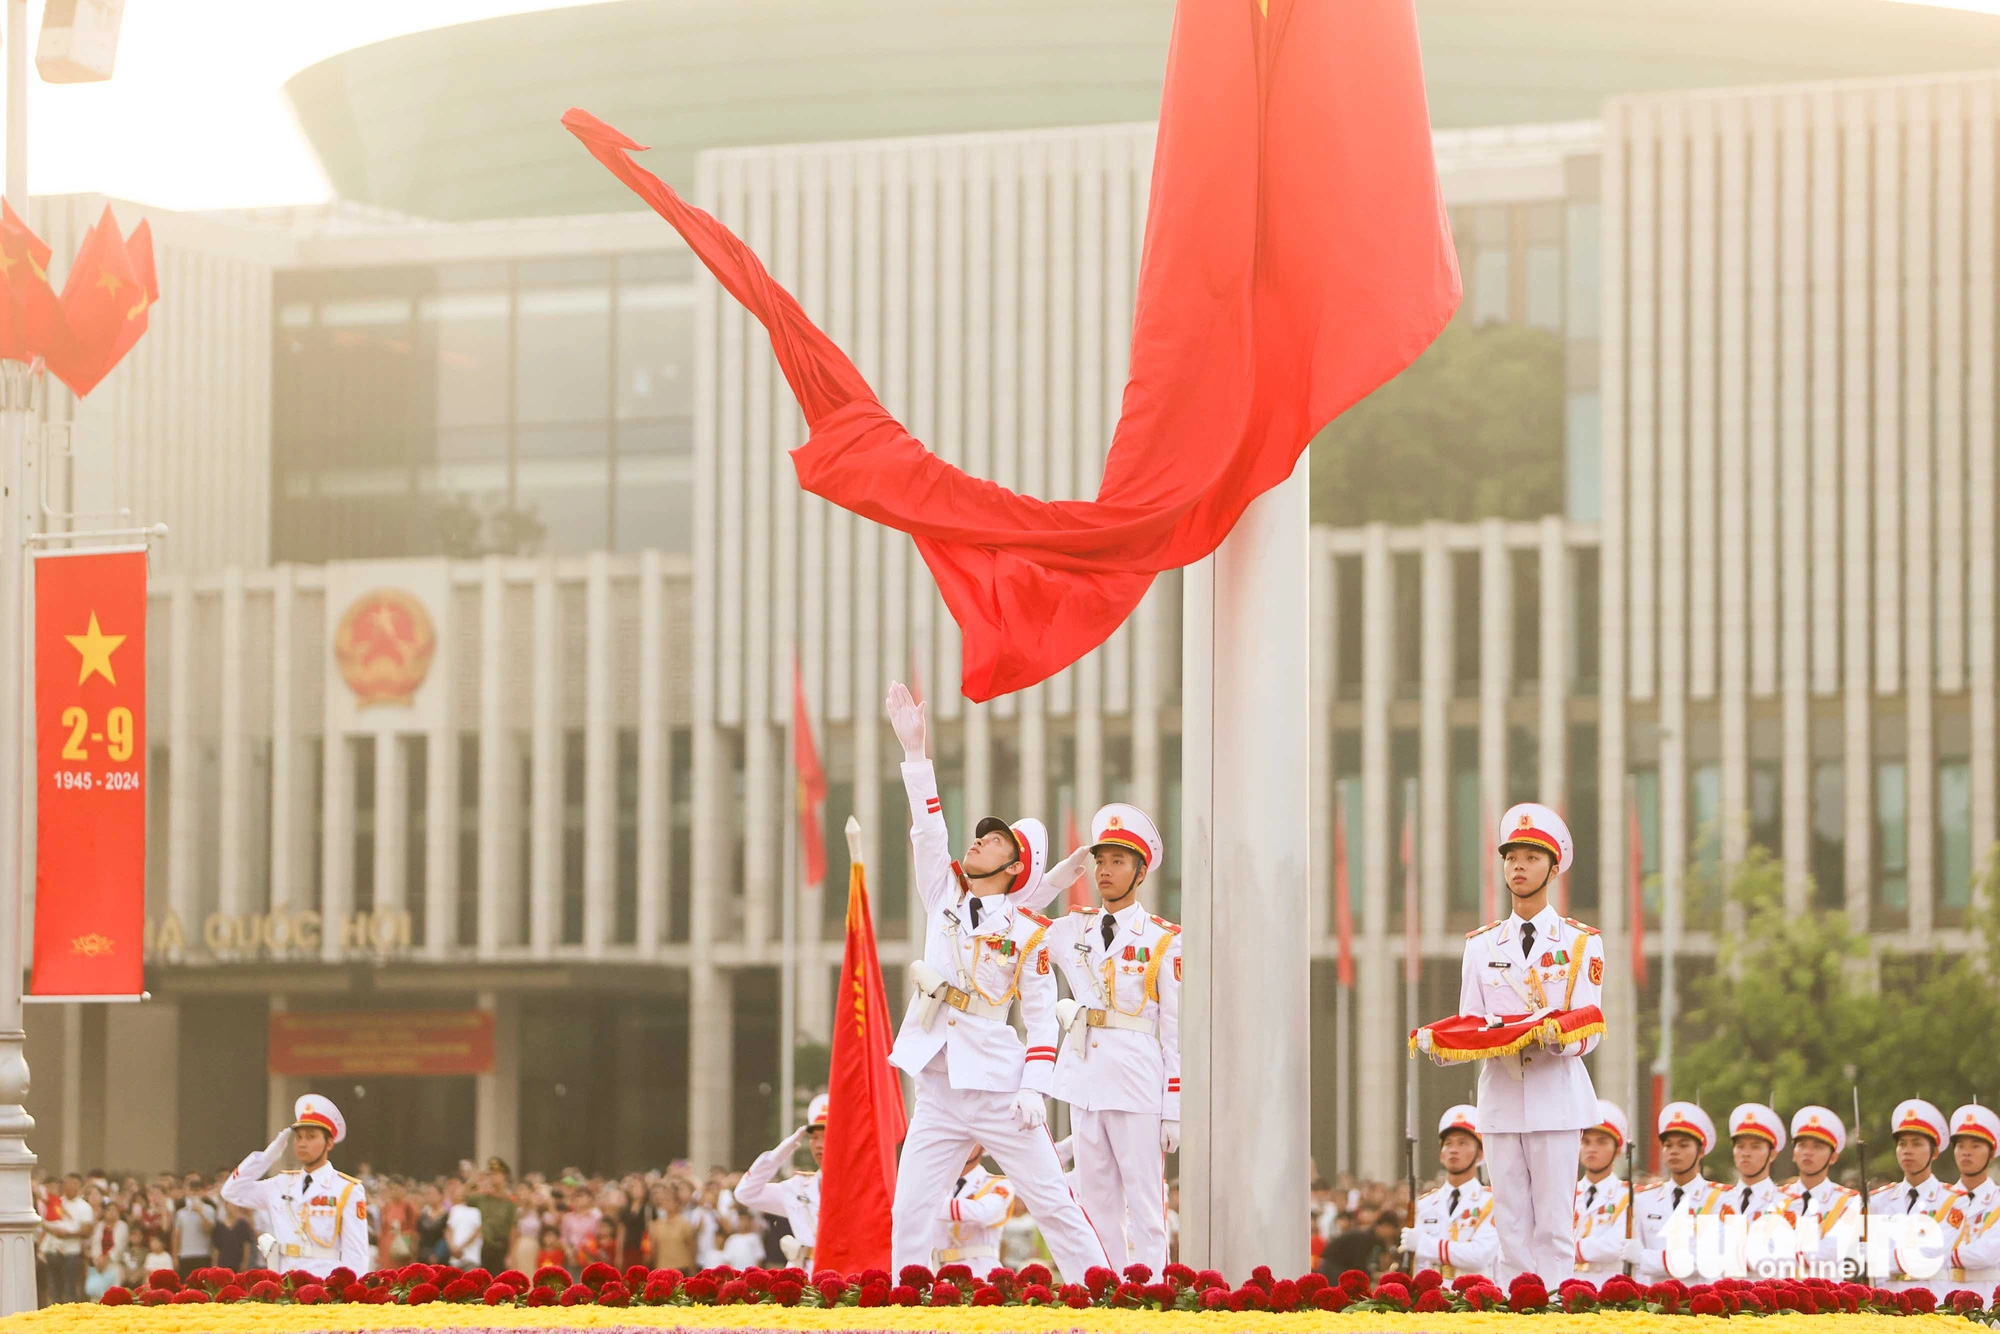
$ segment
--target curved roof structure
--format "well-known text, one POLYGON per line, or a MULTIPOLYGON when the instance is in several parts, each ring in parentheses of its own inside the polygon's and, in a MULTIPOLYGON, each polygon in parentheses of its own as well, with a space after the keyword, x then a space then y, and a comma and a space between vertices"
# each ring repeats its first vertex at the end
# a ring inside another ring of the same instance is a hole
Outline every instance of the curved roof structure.
MULTIPOLYGON (((1156 113, 1172 0, 951 0, 616 0, 596 5, 523 14, 412 34, 337 55, 293 76, 286 91, 339 196, 444 221, 628 209, 631 197, 559 127, 562 110, 580 104, 655 148, 647 164, 677 185, 690 184, 694 154, 705 148, 1150 120, 1156 113)), ((1614 94, 2000 67, 2000 17, 1878 0, 1417 0, 1435 124, 1443 128, 1591 119, 1614 94)))

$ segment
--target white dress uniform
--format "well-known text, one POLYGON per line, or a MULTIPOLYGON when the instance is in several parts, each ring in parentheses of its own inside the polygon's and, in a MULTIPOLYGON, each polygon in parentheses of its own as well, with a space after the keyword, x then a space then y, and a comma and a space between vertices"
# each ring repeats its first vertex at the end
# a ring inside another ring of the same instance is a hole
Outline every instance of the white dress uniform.
MULTIPOLYGON (((1694 1254, 1692 1226, 1672 1237, 1676 1219, 1692 1220, 1709 1216, 1720 1217, 1728 1212, 1726 1188, 1701 1177, 1698 1157, 1696 1171, 1689 1181, 1677 1183, 1670 1177, 1637 1194, 1632 1254, 1635 1280, 1650 1284, 1672 1278, 1695 1282, 1690 1273, 1672 1273, 1669 1262, 1670 1248, 1689 1260, 1694 1254)), ((1714 1123, 1704 1111, 1690 1103, 1675 1101, 1662 1108, 1658 1120, 1658 1134, 1685 1133, 1699 1141, 1701 1157, 1712 1150, 1716 1140, 1714 1123)))
POLYGON ((901 766, 912 813, 912 840, 918 891, 926 912, 925 964, 946 981, 928 994, 913 994, 891 1055, 891 1063, 914 1078, 917 1101, 902 1151, 893 1210, 892 1253, 894 1268, 926 1262, 933 1248, 934 1224, 971 1149, 979 1144, 999 1163, 1040 1226, 1055 1262, 1068 1281, 1080 1281, 1088 1268, 1106 1263, 1105 1249, 1067 1186, 1046 1126, 1023 1127, 1015 1116, 1015 1095, 1022 1089, 1044 1096, 1051 1091, 1056 1053, 1056 984, 1046 940, 1049 921, 1010 902, 1007 893, 1035 883, 1046 861, 1046 834, 1038 821, 1024 820, 1012 827, 1028 854, 1015 885, 975 898, 947 850, 947 833, 931 761, 914 759, 901 766), (1026 1048, 1008 1020, 1017 998, 1027 1034, 1026 1048))
POLYGON ((820 1202, 821 1178, 817 1172, 798 1172, 780 1181, 777 1175, 788 1166, 812 1129, 827 1125, 829 1097, 821 1093, 809 1103, 807 1125, 792 1134, 773 1149, 759 1156, 739 1179, 732 1196, 738 1205, 764 1213, 783 1215, 800 1250, 795 1254, 786 1250, 792 1263, 807 1266, 815 1243, 820 1202))
POLYGON ((310 1093, 295 1101, 295 1122, 266 1148, 247 1155, 221 1187, 223 1200, 252 1212, 265 1236, 260 1238, 265 1266, 282 1273, 299 1269, 323 1279, 336 1268, 345 1267, 359 1277, 373 1270, 365 1187, 355 1178, 334 1170, 329 1159, 309 1173, 297 1169, 266 1177, 289 1148, 291 1131, 306 1125, 326 1130, 333 1145, 345 1140, 345 1119, 329 1099, 310 1093))
MULTIPOLYGON (((1456 1185, 1448 1181, 1422 1197, 1415 1206, 1411 1242, 1416 1264, 1436 1267, 1447 1281, 1466 1274, 1491 1275, 1500 1250, 1492 1191, 1474 1175, 1456 1185)), ((1449 1130, 1462 1130, 1478 1138, 1475 1109, 1468 1104, 1448 1108, 1438 1125, 1440 1138, 1449 1130)))
POLYGON ((1008 1179, 988 1173, 983 1166, 975 1165, 959 1179, 938 1219, 936 1241, 930 1258, 934 1269, 953 1263, 969 1265, 975 1278, 983 1279, 1000 1261, 1001 1234, 1014 1200, 1008 1179))
MULTIPOLYGON (((1632 1196, 1631 1187, 1615 1173, 1615 1168, 1608 1168, 1602 1178, 1593 1179, 1586 1173, 1576 1183, 1573 1213, 1575 1218, 1576 1250, 1575 1273, 1596 1282, 1620 1269, 1626 1221, 1632 1196)), ((1627 1120, 1622 1110, 1608 1100, 1599 1099, 1600 1122, 1591 1128, 1613 1135, 1621 1152, 1629 1138, 1627 1120)))
MULTIPOLYGON (((1048 931, 1047 950, 1076 1001, 1056 1063, 1054 1093, 1070 1106, 1082 1206, 1098 1226, 1113 1268, 1122 1273, 1128 1263, 1141 1263, 1160 1275, 1168 1261, 1162 1121, 1180 1121, 1179 1010, 1182 962, 1179 926, 1148 913, 1136 900, 1114 915, 1093 907, 1065 914, 1048 931), (1125 1228, 1109 1225, 1123 1216, 1125 1228)), ((1151 820, 1135 807, 1116 803, 1098 811, 1092 822, 1091 847, 1110 845, 1132 849, 1145 858, 1149 874, 1157 874, 1165 848, 1151 820)))
MULTIPOLYGON (((1977 1185, 1968 1187, 1963 1179, 1953 1187, 1958 1202, 1946 1218, 1945 1241, 1949 1248, 1946 1267, 1931 1285, 1940 1299, 1959 1289, 1971 1290, 1986 1300, 2000 1283, 2000 1185, 1992 1177, 1993 1164, 1990 1158, 1987 1173, 1977 1185)), ((1953 1141, 1962 1136, 1978 1139, 2000 1153, 2000 1115, 1980 1104, 1958 1107, 1949 1124, 1953 1141)))
MULTIPOLYGON (((1954 1192, 1932 1172, 1922 1183, 1912 1184, 1906 1178, 1875 1189, 1870 1196, 1868 1210, 1871 1221, 1895 1219, 1922 1214, 1934 1219, 1940 1231, 1948 1233, 1947 1219, 1954 1206, 1954 1192)), ((1930 1287, 1943 1276, 1945 1255, 1927 1252, 1912 1233, 1896 1233, 1897 1241, 1889 1274, 1874 1276, 1878 1285, 1897 1292, 1930 1287), (1921 1277, 1911 1271, 1936 1265, 1936 1271, 1921 1277)), ((1929 1136, 1936 1150, 1946 1144, 1946 1118, 1937 1106, 1919 1098, 1899 1103, 1892 1114, 1892 1136, 1911 1131, 1929 1136)))
MULTIPOLYGON (((1843 1282, 1851 1271, 1858 1276, 1860 1193, 1835 1181, 1830 1173, 1811 1188, 1795 1185, 1790 1192, 1798 1242, 1798 1277, 1821 1277, 1843 1282)), ((1822 1106, 1806 1105, 1795 1111, 1790 1124, 1791 1140, 1816 1139, 1833 1149, 1829 1169, 1845 1149, 1845 1125, 1836 1113, 1822 1106)))
MULTIPOLYGON (((1501 1251, 1495 1277, 1503 1286, 1522 1272, 1536 1272, 1552 1290, 1571 1274, 1575 1260, 1573 1189, 1581 1130, 1599 1123, 1598 1101, 1582 1056, 1595 1049, 1600 1037, 1594 1034, 1555 1051, 1535 1045, 1517 1054, 1480 1061, 1477 1102, 1499 1225, 1501 1251)), ((1462 1015, 1519 1015, 1600 1004, 1605 961, 1598 932, 1545 906, 1530 923, 1512 916, 1469 934, 1464 955, 1459 1010, 1462 1015)), ((1499 847, 1528 844, 1555 855, 1558 875, 1574 860, 1571 838, 1559 815, 1544 806, 1525 804, 1510 809, 1500 822, 1499 847)))

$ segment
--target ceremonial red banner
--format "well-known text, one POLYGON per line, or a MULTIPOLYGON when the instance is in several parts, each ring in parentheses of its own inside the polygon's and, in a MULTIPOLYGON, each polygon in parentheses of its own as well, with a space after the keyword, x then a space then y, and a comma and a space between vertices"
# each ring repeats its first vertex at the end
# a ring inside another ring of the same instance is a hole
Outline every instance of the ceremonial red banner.
POLYGON ((37 777, 37 863, 31 994, 38 996, 131 996, 142 992, 146 845, 146 552, 134 550, 39 554, 35 560, 34 664, 37 777))
POLYGON ((418 1075, 472 1075, 490 1073, 494 1063, 493 1015, 487 1010, 475 1009, 444 1011, 291 1012, 271 1014, 268 1035, 268 1072, 279 1076, 418 1075))
POLYGON ((1423 1050, 1437 1060, 1466 1061, 1515 1054, 1536 1041, 1557 1040, 1566 1044, 1602 1034, 1606 1028, 1599 1006, 1581 1006, 1570 1010, 1553 1012, 1531 1021, 1528 1015, 1500 1016, 1501 1024, 1494 1028, 1481 1016, 1455 1016, 1413 1030, 1408 1038, 1412 1056, 1423 1050), (1427 1050, 1419 1041, 1419 1034, 1431 1035, 1427 1050))

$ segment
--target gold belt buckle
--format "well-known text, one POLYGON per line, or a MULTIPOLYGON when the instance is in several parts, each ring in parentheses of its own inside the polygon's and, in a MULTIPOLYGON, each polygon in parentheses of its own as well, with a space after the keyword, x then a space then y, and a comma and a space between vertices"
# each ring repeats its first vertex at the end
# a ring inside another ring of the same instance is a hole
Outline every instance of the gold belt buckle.
POLYGON ((1107 1025, 1107 1010, 1102 1008, 1093 1008, 1085 1010, 1087 1027, 1102 1028, 1107 1025))
POLYGON ((300 1245, 296 1244, 287 1244, 284 1248, 284 1252, 287 1257, 299 1257, 302 1253, 302 1249, 300 1245))
POLYGON ((1952 1268, 1950 1271, 1950 1276, 1953 1281, 1962 1282, 1966 1280, 1966 1270, 1962 1268, 1952 1268))
POLYGON ((945 997, 945 1003, 952 1008, 962 1012, 968 1011, 970 997, 967 992, 957 988, 948 986, 945 997))

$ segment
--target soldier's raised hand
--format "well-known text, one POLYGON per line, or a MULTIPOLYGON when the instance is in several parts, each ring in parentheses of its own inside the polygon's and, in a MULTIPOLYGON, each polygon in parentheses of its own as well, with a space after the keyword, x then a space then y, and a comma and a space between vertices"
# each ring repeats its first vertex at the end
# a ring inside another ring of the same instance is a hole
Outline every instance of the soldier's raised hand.
POLYGON ((1086 846, 1075 850, 1045 873, 1045 878, 1049 886, 1059 891, 1067 890, 1093 866, 1093 856, 1090 848, 1086 846))
POLYGON ((891 682, 885 706, 889 720, 903 749, 905 760, 913 762, 926 758, 927 730, 925 715, 925 705, 916 701, 903 683, 891 682))

